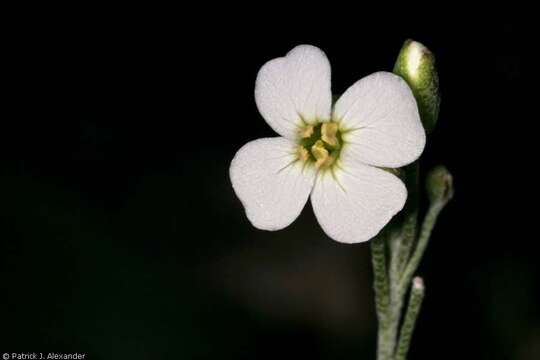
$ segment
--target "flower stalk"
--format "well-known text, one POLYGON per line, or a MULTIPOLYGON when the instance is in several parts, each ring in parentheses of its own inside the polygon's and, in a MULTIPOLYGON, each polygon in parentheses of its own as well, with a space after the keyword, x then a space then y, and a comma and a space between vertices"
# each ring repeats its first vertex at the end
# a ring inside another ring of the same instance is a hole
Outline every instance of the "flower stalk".
POLYGON ((439 215, 447 202, 440 200, 431 203, 425 216, 417 240, 415 236, 410 243, 415 245, 413 253, 406 262, 404 268, 400 269, 399 265, 403 258, 403 253, 395 254, 395 251, 404 252, 408 245, 402 246, 407 236, 411 236, 413 216, 416 220, 417 211, 411 211, 410 217, 406 216, 402 223, 399 235, 385 233, 374 240, 371 245, 374 271, 374 286, 376 299, 377 317, 379 322, 377 360, 405 360, 417 317, 419 313, 424 291, 423 281, 418 277, 410 282, 417 269, 428 245, 430 237, 439 215), (405 317, 402 313, 407 292, 410 292, 405 317), (391 258, 390 263, 387 267, 387 257, 391 258), (412 289, 408 290, 412 283, 412 289))
POLYGON ((427 247, 432 232, 440 213, 453 195, 453 188, 450 174, 443 167, 437 167, 427 176, 428 192, 431 203, 423 221, 417 239, 415 230, 416 226, 411 223, 416 220, 418 212, 418 203, 417 199, 405 214, 401 227, 401 231, 392 237, 382 236, 372 243, 373 264, 378 266, 374 271, 375 275, 376 293, 379 324, 377 360, 405 360, 413 333, 415 323, 419 313, 424 291, 423 281, 418 277, 411 281, 418 267, 427 247), (410 244, 415 244, 412 255, 407 260, 403 269, 399 265, 405 255, 395 251, 401 252, 409 246, 404 244, 408 236, 414 236, 410 244), (410 292, 405 317, 402 314, 406 293, 410 292), (390 265, 386 267, 386 258, 382 258, 382 254, 390 257, 390 265), (388 256, 385 251, 385 241, 390 244, 388 256), (382 269, 386 270, 389 274, 381 274, 382 269), (382 279, 388 279, 383 284, 382 279), (412 289, 408 290, 412 283, 412 289), (432 196, 436 194, 441 196, 432 196))
POLYGON ((393 340, 389 333, 389 329, 391 324, 389 315, 390 295, 389 284, 386 261, 386 232, 376 237, 371 243, 371 250, 374 279, 374 288, 376 309, 379 326, 377 345, 379 351, 378 356, 378 360, 390 360, 391 356, 391 350, 393 346, 391 343, 393 340))
MULTIPOLYGON (((419 163, 417 161, 406 167, 404 172, 405 176, 405 183, 408 189, 408 198, 403 213, 403 222, 400 236, 394 236, 391 241, 391 256, 392 254, 390 275, 399 277, 405 268, 409 259, 416 236, 418 219, 419 193, 419 163)), ((399 279, 393 279, 395 282, 399 279)))
POLYGON ((399 285, 400 290, 404 292, 410 281, 414 273, 418 267, 427 247, 432 232, 439 215, 445 204, 438 203, 431 204, 423 222, 416 247, 413 254, 404 271, 401 277, 399 285))
POLYGON ((413 281, 408 304, 409 304, 401 329, 399 342, 397 345, 395 360, 405 360, 406 358, 416 321, 423 301, 425 288, 424 287, 422 278, 416 277, 413 281))

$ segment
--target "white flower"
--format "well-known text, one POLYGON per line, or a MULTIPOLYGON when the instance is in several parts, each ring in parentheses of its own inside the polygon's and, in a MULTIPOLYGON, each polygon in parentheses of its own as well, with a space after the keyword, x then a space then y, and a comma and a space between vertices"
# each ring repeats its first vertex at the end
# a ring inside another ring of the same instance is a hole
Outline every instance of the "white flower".
POLYGON ((255 227, 265 230, 278 230, 290 225, 298 216, 310 196, 315 215, 326 234, 338 242, 353 243, 366 241, 374 237, 405 204, 407 191, 401 180, 383 168, 397 168, 409 164, 419 157, 425 145, 425 133, 421 123, 415 99, 409 87, 400 77, 388 72, 377 72, 357 81, 332 105, 330 64, 323 51, 313 46, 303 45, 294 48, 286 56, 269 61, 261 68, 256 79, 255 98, 258 109, 268 124, 281 136, 250 141, 238 151, 231 163, 230 176, 234 190, 244 206, 249 220, 255 227))

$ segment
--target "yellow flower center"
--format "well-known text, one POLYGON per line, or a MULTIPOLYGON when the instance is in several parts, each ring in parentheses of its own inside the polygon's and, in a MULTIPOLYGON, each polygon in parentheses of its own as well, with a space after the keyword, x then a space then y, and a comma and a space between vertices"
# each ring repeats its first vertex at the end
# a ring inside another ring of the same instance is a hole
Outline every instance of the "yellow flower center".
POLYGON ((322 122, 324 123, 307 124, 299 130, 298 143, 298 151, 297 153, 298 159, 307 164, 314 164, 317 169, 327 169, 338 159, 343 143, 338 123, 334 122, 322 122))

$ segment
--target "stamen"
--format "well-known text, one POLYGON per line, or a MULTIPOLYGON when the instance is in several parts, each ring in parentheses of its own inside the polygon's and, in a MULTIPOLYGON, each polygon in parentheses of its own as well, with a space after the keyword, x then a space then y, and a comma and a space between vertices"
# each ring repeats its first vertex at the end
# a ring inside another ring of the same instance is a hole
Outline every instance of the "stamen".
POLYGON ((298 131, 296 155, 297 159, 308 164, 313 164, 318 168, 326 169, 330 167, 336 162, 339 157, 342 145, 341 133, 338 124, 334 122, 318 122, 311 124, 304 124, 298 131))
POLYGON ((298 151, 298 156, 300 160, 306 162, 309 158, 309 152, 303 146, 299 146, 298 151))
POLYGON ((321 137, 323 141, 332 146, 337 146, 338 144, 338 140, 336 135, 338 130, 338 124, 333 122, 330 123, 326 122, 322 124, 321 131, 321 137))
POLYGON ((311 137, 314 131, 314 127, 311 125, 309 125, 304 127, 300 130, 300 134, 301 138, 307 138, 311 137))
POLYGON ((312 153, 316 160, 315 167, 319 168, 324 165, 325 166, 330 164, 333 162, 333 158, 329 156, 329 153, 327 149, 325 149, 324 144, 321 140, 319 140, 312 146, 311 150, 311 154, 312 153))

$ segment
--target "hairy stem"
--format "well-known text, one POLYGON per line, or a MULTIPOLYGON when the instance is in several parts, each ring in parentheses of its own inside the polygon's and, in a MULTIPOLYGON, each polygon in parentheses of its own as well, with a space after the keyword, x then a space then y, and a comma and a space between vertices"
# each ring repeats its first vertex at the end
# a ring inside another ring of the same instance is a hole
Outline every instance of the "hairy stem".
POLYGON ((418 217, 419 195, 419 164, 418 161, 405 168, 405 181, 409 192, 407 202, 404 211, 404 217, 402 229, 402 237, 396 261, 396 271, 401 275, 407 265, 416 236, 418 217))
POLYGON ((399 288, 400 293, 404 293, 418 267, 429 241, 430 236, 441 211, 446 204, 442 202, 436 202, 431 204, 425 217, 421 228, 417 244, 413 254, 410 259, 401 277, 399 288))
POLYGON ((389 273, 390 301, 388 336, 393 339, 392 348, 392 354, 395 350, 394 348, 397 341, 399 325, 402 317, 402 312, 405 294, 402 290, 400 284, 401 278, 408 261, 415 241, 418 216, 419 190, 419 164, 416 162, 404 169, 405 173, 405 182, 409 191, 409 196, 404 211, 404 216, 399 231, 393 233, 389 240, 390 246, 390 269, 389 273))
POLYGON ((390 296, 386 262, 386 236, 382 234, 374 239, 371 243, 372 261, 374 277, 374 287, 376 308, 379 327, 378 332, 377 355, 377 360, 391 360, 392 350, 394 346, 391 342, 396 341, 389 336, 388 330, 390 326, 389 320, 389 310, 390 296))
POLYGON ((419 277, 414 278, 410 294, 408 306, 404 320, 401 328, 399 341, 396 349, 395 360, 406 360, 406 358, 410 344, 416 321, 419 314, 424 296, 425 289, 421 278, 419 277))

